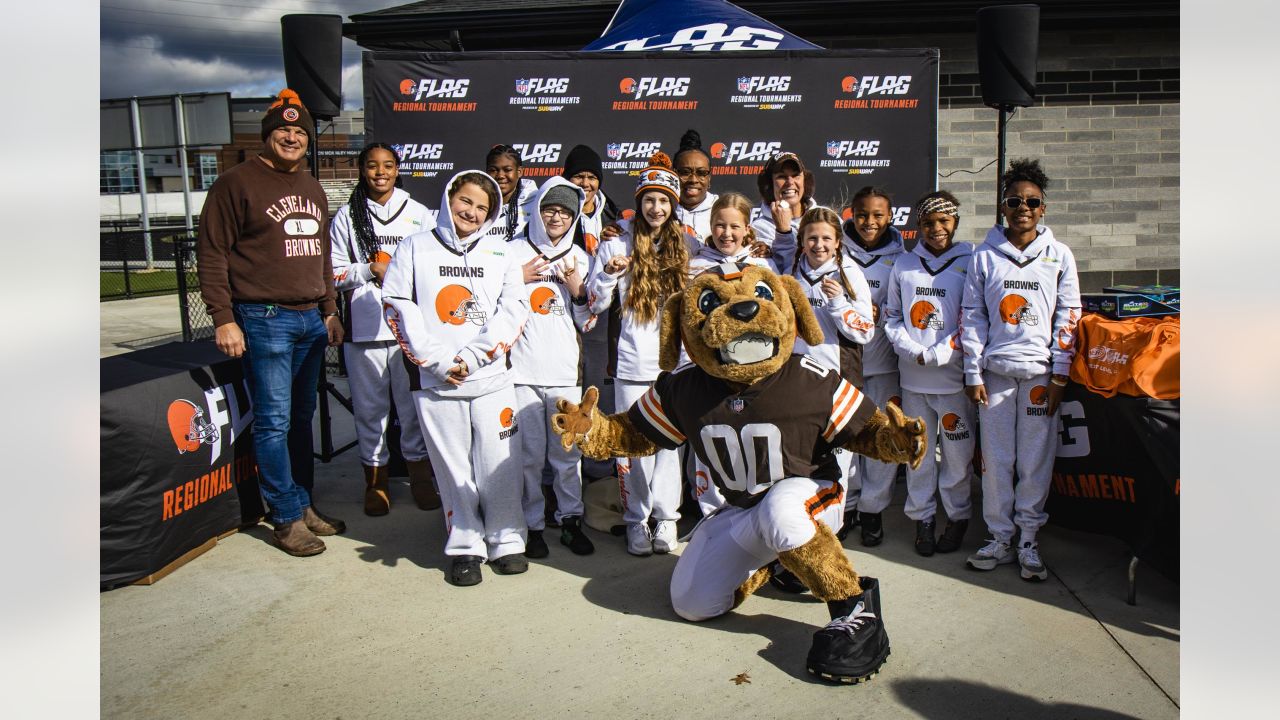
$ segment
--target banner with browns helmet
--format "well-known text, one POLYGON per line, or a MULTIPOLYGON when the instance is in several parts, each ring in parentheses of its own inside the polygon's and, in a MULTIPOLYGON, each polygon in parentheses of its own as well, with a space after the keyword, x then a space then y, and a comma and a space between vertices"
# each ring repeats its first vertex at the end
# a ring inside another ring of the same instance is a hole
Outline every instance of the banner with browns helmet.
POLYGON ((252 443, 252 413, 241 361, 229 359, 208 342, 170 344, 101 360, 100 587, 107 590, 151 575, 192 549, 263 515, 252 443))
POLYGON ((1106 534, 1125 540, 1134 554, 1171 579, 1178 580, 1180 463, 1179 458, 1180 402, 1121 396, 1105 398, 1074 383, 1069 386, 1059 412, 1059 440, 1051 488, 1046 507, 1050 523, 1072 529, 1106 534))
POLYGON ((483 169, 486 152, 496 144, 510 145, 522 154, 523 176, 539 182, 562 171, 565 156, 576 143, 595 148, 603 162, 602 188, 622 208, 632 207, 636 176, 658 149, 674 157, 681 137, 690 127, 698 131, 712 164, 711 192, 740 191, 759 204, 756 176, 770 156, 783 150, 797 153, 816 180, 816 201, 842 211, 855 191, 869 184, 886 188, 894 198, 894 223, 909 240, 915 236, 914 201, 935 188, 937 157, 938 50, 932 49, 848 51, 747 51, 715 53, 645 52, 588 52, 450 53, 364 52, 366 140, 389 143, 399 152, 404 189, 434 210, 446 179, 463 169, 483 169))

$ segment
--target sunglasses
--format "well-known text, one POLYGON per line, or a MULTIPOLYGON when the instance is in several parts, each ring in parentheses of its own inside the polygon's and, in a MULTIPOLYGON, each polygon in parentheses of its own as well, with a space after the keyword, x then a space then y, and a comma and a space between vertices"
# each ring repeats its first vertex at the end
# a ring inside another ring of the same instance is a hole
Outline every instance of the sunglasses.
POLYGON ((1042 206, 1043 202, 1042 198, 1037 198, 1033 197, 1024 199, 1020 197, 1007 197, 1002 200, 1004 206, 1012 210, 1018 209, 1024 202, 1029 210, 1034 210, 1042 206))
POLYGON ((684 178, 695 176, 699 178, 708 178, 711 174, 711 170, 708 168, 698 168, 696 169, 684 167, 686 168, 677 168, 676 172, 679 177, 684 178))

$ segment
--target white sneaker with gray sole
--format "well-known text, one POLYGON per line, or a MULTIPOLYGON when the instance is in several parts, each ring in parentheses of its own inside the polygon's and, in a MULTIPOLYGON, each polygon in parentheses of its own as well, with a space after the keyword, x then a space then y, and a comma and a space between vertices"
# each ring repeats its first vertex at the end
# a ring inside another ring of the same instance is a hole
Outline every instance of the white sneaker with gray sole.
POLYGON ((1009 543, 995 539, 988 539, 987 544, 971 555, 965 560, 968 566, 977 570, 993 570, 999 565, 1012 563, 1016 558, 1016 554, 1009 543))

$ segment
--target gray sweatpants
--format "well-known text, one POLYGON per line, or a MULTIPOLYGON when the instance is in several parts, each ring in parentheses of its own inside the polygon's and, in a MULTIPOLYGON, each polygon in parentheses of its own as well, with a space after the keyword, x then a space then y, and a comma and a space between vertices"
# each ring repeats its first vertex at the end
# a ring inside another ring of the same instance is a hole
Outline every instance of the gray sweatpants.
POLYGON ((520 424, 515 415, 516 400, 513 386, 507 386, 489 394, 473 398, 443 397, 429 389, 414 392, 420 422, 425 432, 428 449, 442 502, 447 534, 445 552, 446 556, 473 555, 492 560, 525 550, 526 530, 521 504, 520 424))
POLYGON ((582 479, 579 464, 581 453, 576 446, 567 451, 561 446, 560 437, 550 430, 550 417, 558 412, 556 402, 562 398, 576 404, 581 402, 582 391, 581 387, 547 387, 524 385, 516 385, 517 416, 520 429, 522 456, 523 490, 522 502, 526 526, 531 530, 545 530, 545 500, 542 489, 543 465, 549 462, 553 475, 553 487, 557 501, 556 522, 560 521, 564 516, 583 516, 582 479))
POLYGON ((971 499, 972 463, 975 447, 975 406, 962 391, 948 394, 926 394, 904 389, 902 410, 908 417, 923 417, 929 446, 918 469, 906 469, 907 499, 904 512, 910 519, 918 521, 934 517, 937 505, 935 494, 941 497, 943 508, 949 521, 969 519, 971 515, 971 499), (935 448, 941 448, 941 464, 937 459, 935 448))
POLYGON ((393 398, 401 429, 400 446, 406 461, 424 460, 428 454, 409 385, 410 375, 404 364, 402 350, 395 341, 349 342, 343 346, 351 395, 358 450, 362 465, 380 467, 388 464, 390 453, 386 440, 391 405, 393 398))
POLYGON ((1034 541, 1037 531, 1048 519, 1043 510, 1050 486, 1057 441, 1057 415, 1048 415, 1045 398, 1050 377, 1047 373, 1023 381, 988 370, 983 374, 988 400, 986 407, 980 406, 983 504, 983 517, 993 538, 1006 542, 1011 541, 1015 527, 1021 530, 1021 542, 1034 541), (1015 466, 1018 478, 1016 489, 1013 482, 1015 466))
MULTIPOLYGON (((853 471, 860 480, 860 490, 856 501, 859 512, 868 513, 882 513, 892 499, 894 481, 897 474, 899 465, 878 461, 856 453, 852 465, 857 469, 853 471)), ((892 397, 901 402, 901 394, 898 371, 865 378, 864 393, 881 409, 892 397)))

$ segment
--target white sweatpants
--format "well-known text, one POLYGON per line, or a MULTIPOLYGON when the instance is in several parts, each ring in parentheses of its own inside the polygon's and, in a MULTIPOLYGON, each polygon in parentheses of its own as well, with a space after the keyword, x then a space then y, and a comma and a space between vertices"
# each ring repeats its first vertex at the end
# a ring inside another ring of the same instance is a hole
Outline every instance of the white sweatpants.
POLYGON ((347 367, 359 456, 362 465, 380 467, 389 464, 390 452, 386 439, 391 404, 393 400, 401 430, 400 447, 406 461, 424 460, 428 455, 409 384, 409 370, 405 367, 401 347, 394 341, 346 342, 343 347, 347 367))
POLYGON ((566 452, 561 444, 559 436, 550 430, 550 417, 557 412, 556 403, 561 397, 575 404, 581 401, 582 390, 578 387, 548 387, 515 385, 517 416, 522 449, 523 485, 522 503, 525 521, 529 530, 545 530, 545 499, 542 488, 544 462, 549 462, 553 472, 553 486, 557 502, 555 517, 558 523, 565 516, 583 516, 582 479, 579 464, 581 454, 576 446, 566 452))
POLYGON ((844 510, 847 513, 857 509, 861 491, 861 478, 858 472, 859 464, 856 460, 857 454, 847 450, 837 449, 835 455, 841 471, 841 475, 844 479, 844 486, 846 490, 844 510))
POLYGON ((1034 541, 1037 531, 1048 519, 1043 510, 1049 491, 1057 442, 1057 415, 1043 414, 1050 375, 1044 374, 1023 381, 987 370, 983 375, 988 404, 980 407, 983 505, 983 517, 993 538, 1007 542, 1011 540, 1016 525, 1022 532, 1022 542, 1034 541), (1018 477, 1017 487, 1012 483, 1015 466, 1018 477), (1040 403, 1033 403, 1033 395, 1040 403))
MULTIPOLYGON (((680 516, 678 510, 681 498, 681 473, 678 450, 659 450, 654 455, 646 457, 618 459, 620 497, 624 508, 623 518, 626 523, 647 522, 651 517, 657 520, 678 520, 680 516)), ((615 379, 615 406, 618 412, 625 412, 651 387, 653 383, 633 382, 615 379)))
POLYGON ((927 450, 918 469, 906 469, 907 497, 905 512, 908 518, 919 521, 934 517, 936 509, 935 493, 941 497, 943 508, 949 520, 969 519, 972 513, 970 496, 975 438, 975 406, 961 391, 947 394, 923 394, 904 389, 902 410, 908 417, 922 417, 926 426, 927 450), (941 448, 941 464, 937 459, 935 448, 941 448))
POLYGON ((839 528, 843 509, 843 489, 839 483, 792 477, 779 481, 766 491, 765 497, 749 510, 730 505, 700 522, 676 564, 671 581, 670 591, 673 610, 684 619, 698 621, 722 615, 732 609, 735 590, 757 570, 777 558, 778 553, 800 547, 815 537, 818 521, 833 529, 839 528))
POLYGON ((521 426, 515 414, 515 390, 508 386, 484 396, 473 398, 445 398, 431 390, 414 391, 420 421, 426 434, 427 445, 442 502, 447 535, 445 555, 476 555, 491 560, 511 554, 524 552, 527 534, 521 511, 520 438, 521 426))
MULTIPOLYGON (((892 498, 894 481, 898 471, 898 464, 886 463, 855 453, 853 463, 856 467, 855 474, 860 480, 860 489, 857 505, 859 511, 866 513, 881 513, 888 506, 892 498)), ((892 372, 865 378, 864 393, 882 410, 890 398, 901 398, 898 372, 892 372)))

